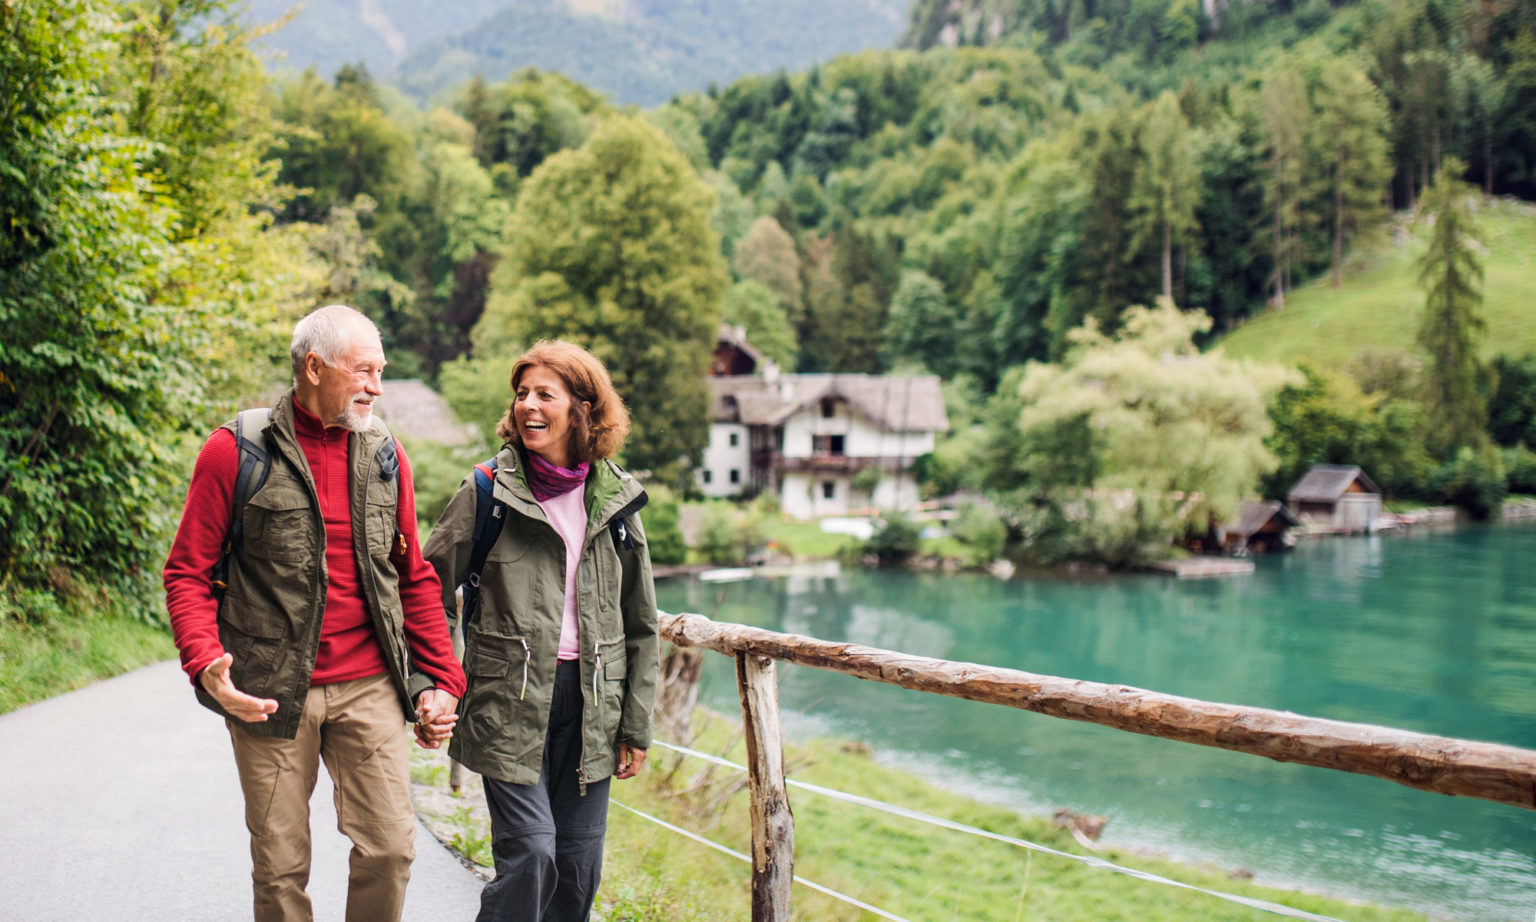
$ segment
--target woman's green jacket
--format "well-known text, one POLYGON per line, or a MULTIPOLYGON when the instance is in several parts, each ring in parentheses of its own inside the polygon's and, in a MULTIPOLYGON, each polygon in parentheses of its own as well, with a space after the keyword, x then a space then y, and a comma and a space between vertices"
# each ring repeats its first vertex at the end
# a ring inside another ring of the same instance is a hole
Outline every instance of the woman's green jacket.
MULTIPOLYGON (((565 598, 566 547, 529 490, 518 450, 505 446, 498 455, 492 496, 506 505, 505 521, 480 575, 480 605, 465 639, 465 670, 469 681, 449 749, 450 756, 474 772, 506 782, 530 785, 538 781, 547 731, 565 598)), ((618 743, 649 749, 659 664, 657 616, 649 555, 638 513, 647 496, 634 478, 609 460, 594 461, 584 488, 588 522, 577 578, 583 700, 581 784, 608 778, 616 768, 618 743), (609 528, 622 518, 624 529, 609 528)), ((459 620, 454 591, 468 577, 478 493, 472 475, 463 482, 435 527, 423 551, 443 582, 445 611, 452 626, 459 620)))

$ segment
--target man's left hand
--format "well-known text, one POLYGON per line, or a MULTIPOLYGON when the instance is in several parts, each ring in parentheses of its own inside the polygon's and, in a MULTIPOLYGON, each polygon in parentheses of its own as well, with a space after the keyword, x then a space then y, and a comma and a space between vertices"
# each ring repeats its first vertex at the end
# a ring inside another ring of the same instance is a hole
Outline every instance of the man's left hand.
POLYGON ((625 780, 633 777, 638 774, 647 757, 647 751, 634 746, 629 743, 620 743, 618 747, 618 766, 614 776, 620 780, 625 780))
POLYGON ((418 745, 426 749, 438 749, 450 738, 458 719, 456 712, 458 701, 456 697, 442 690, 433 688, 427 690, 418 695, 415 729, 418 745))

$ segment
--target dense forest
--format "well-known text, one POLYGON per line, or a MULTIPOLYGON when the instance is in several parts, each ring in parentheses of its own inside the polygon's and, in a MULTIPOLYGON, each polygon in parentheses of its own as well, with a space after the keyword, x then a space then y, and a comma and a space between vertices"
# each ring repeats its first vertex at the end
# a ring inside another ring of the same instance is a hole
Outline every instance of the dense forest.
POLYGON ((805 371, 930 370, 947 380, 953 434, 923 466, 930 489, 988 495, 1019 554, 1131 562, 1314 461, 1363 460, 1388 493, 1491 510, 1505 489, 1536 490, 1536 357, 1479 358, 1481 267, 1475 194, 1536 199, 1536 6, 1528 0, 1396 0, 1194 3, 1190 0, 917 3, 903 48, 839 57, 801 72, 760 74, 638 111, 555 72, 524 70, 504 80, 469 79, 425 112, 359 65, 274 79, 264 69, 238 7, 227 0, 57 0, 0 6, 0 77, 6 111, 0 138, 0 261, 0 593, 16 613, 80 593, 81 575, 137 593, 151 589, 189 457, 211 425, 281 382, 284 341, 294 319, 318 303, 351 302, 379 321, 395 377, 424 377, 467 418, 489 426, 503 409, 506 363, 537 336, 577 337, 608 362, 638 421, 626 461, 681 489, 707 438, 703 375, 718 321, 735 323, 785 367, 805 371), (1345 285, 1350 252, 1391 226, 1406 227, 1421 248, 1424 322, 1413 354, 1376 355, 1351 373, 1251 366, 1201 348, 1312 278, 1345 285), (1095 487, 1134 490, 1130 507, 1095 487))

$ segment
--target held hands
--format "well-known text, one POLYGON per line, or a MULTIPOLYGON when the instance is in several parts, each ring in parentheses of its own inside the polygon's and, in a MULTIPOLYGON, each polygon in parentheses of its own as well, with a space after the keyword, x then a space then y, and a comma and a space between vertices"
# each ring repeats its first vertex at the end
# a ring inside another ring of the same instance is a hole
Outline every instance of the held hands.
POLYGON ((438 749, 450 737, 458 719, 456 712, 458 698, 446 692, 436 688, 423 691, 417 698, 415 733, 418 745, 426 749, 438 749))
POLYGON ((614 777, 620 780, 625 780, 636 776, 645 762, 648 752, 629 743, 620 743, 618 747, 618 766, 614 777))
POLYGON ((206 692, 230 715, 244 722, 263 722, 278 709, 277 700, 257 698, 241 691, 234 686, 230 673, 233 656, 227 652, 206 667, 199 675, 199 681, 206 692))

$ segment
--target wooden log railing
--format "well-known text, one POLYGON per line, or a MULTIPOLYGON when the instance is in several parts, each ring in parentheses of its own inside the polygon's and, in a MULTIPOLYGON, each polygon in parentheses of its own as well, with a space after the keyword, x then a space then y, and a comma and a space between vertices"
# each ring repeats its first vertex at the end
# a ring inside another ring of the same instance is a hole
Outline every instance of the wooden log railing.
POLYGON ((1034 674, 1018 670, 911 655, 873 647, 824 640, 713 620, 700 615, 661 613, 661 636, 678 646, 710 649, 735 658, 748 748, 753 819, 753 922, 789 919, 789 890, 792 883, 793 823, 785 786, 773 660, 781 660, 920 691, 1011 707, 1157 737, 1247 753, 1272 759, 1373 776, 1426 791, 1488 800, 1536 811, 1536 751, 1364 724, 1308 717, 1284 711, 1203 701, 1136 688, 1034 674))

